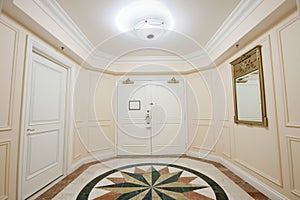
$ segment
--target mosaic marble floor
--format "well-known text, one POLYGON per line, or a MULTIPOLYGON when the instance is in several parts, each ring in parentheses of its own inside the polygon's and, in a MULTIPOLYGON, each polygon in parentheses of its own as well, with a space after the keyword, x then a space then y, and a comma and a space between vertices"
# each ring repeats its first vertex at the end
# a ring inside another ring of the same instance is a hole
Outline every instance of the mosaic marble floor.
POLYGON ((158 200, 189 199, 193 200, 200 199, 208 200, 215 199, 219 200, 236 199, 242 200, 261 199, 268 199, 268 198, 219 163, 186 157, 175 158, 167 157, 162 157, 152 158, 117 158, 104 161, 91 163, 83 166, 51 188, 39 197, 38 200, 44 199, 65 200, 73 199, 82 200, 107 200, 118 199, 147 200, 153 199, 158 200))

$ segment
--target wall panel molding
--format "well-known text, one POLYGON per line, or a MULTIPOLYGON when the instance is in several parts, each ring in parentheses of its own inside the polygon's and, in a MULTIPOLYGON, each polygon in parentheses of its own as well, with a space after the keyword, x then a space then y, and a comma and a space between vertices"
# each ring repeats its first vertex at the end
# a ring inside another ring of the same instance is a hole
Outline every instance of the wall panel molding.
POLYGON ((8 141, 4 142, 0 142, 0 181, 0 199, 8 199, 9 195, 9 173, 10 165, 9 167, 10 159, 10 142, 8 141))
POLYGON ((204 155, 193 153, 195 152, 188 151, 186 155, 198 158, 202 158, 213 161, 218 162, 222 164, 233 172, 240 177, 257 189, 263 193, 269 198, 272 199, 289 200, 291 199, 287 197, 277 191, 273 188, 263 182, 262 181, 243 169, 239 166, 232 162, 217 155, 204 155))
MULTIPOLYGON (((97 124, 93 125, 88 126, 88 142, 87 144, 88 152, 95 152, 111 150, 113 149, 113 144, 112 146, 109 139, 106 135, 105 132, 102 128, 102 127, 97 124), (96 128, 96 133, 95 131, 96 128), (95 142, 96 141, 98 142, 95 142)), ((111 125, 106 127, 110 128, 111 126, 111 125)))
MULTIPOLYGON (((297 109, 292 109, 292 102, 299 102, 290 99, 296 98, 298 88, 295 86, 300 84, 298 77, 295 72, 292 73, 288 71, 292 66, 286 66, 291 62, 295 63, 292 61, 289 62, 289 59, 298 59, 297 52, 293 53, 289 52, 289 50, 294 48, 290 48, 289 49, 290 45, 294 45, 297 50, 298 46, 297 40, 289 41, 292 37, 288 35, 284 36, 284 32, 296 27, 293 26, 300 26, 299 16, 295 16, 287 23, 277 29, 276 33, 279 46, 279 56, 281 67, 281 75, 282 81, 283 87, 282 85, 284 95, 283 96, 285 115, 285 127, 291 127, 300 128, 300 115, 297 109), (296 88, 292 91, 288 91, 292 88, 296 88), (288 43, 288 46, 285 46, 285 43, 288 43), (287 58, 287 55, 292 56, 287 58)), ((292 32, 296 35, 297 39, 297 33, 292 32)), ((292 68, 295 69, 297 68, 292 68)))
POLYGON ((210 119, 200 120, 196 119, 198 120, 192 120, 192 126, 196 126, 195 131, 196 129, 196 133, 192 135, 195 136, 189 140, 190 142, 190 144, 189 149, 193 149, 196 151, 200 151, 200 152, 204 151, 209 153, 210 152, 215 152, 216 149, 215 148, 216 143, 215 139, 214 126, 210 123, 212 123, 210 119), (204 133, 200 132, 202 134, 200 135, 199 133, 199 132, 201 128, 204 128, 208 130, 204 133), (214 135, 209 135, 207 134, 211 133, 214 135), (200 139, 199 136, 201 137, 200 139))
POLYGON ((291 186, 291 193, 295 194, 296 196, 300 197, 300 181, 299 179, 300 175, 299 171, 300 167, 300 158, 295 155, 297 151, 299 154, 300 150, 300 138, 289 136, 287 136, 288 157, 289 162, 289 166, 290 170, 289 171, 291 186))
POLYGON ((232 149, 232 161, 244 167, 251 172, 259 177, 268 181, 270 185, 275 185, 280 187, 284 187, 282 171, 282 164, 280 148, 280 138, 277 121, 277 109, 273 79, 274 81, 273 72, 273 59, 271 54, 273 50, 271 47, 271 40, 270 32, 266 32, 258 38, 237 54, 237 56, 256 45, 262 45, 262 60, 264 68, 263 72, 265 83, 265 89, 266 87, 265 95, 267 102, 267 112, 269 123, 270 121, 268 128, 264 128, 253 126, 240 125, 233 123, 232 142, 233 140, 232 149), (268 160, 268 162, 264 161, 268 160))
POLYGON ((235 158, 234 161, 254 172, 264 178, 279 186, 282 186, 282 181, 274 178, 265 173, 260 170, 259 170, 247 163, 237 158, 235 158))
POLYGON ((73 160, 75 160, 82 156, 82 152, 79 149, 79 147, 81 142, 80 131, 81 133, 83 128, 82 127, 78 127, 77 125, 76 129, 77 129, 74 133, 74 138, 73 153, 73 160), (77 148, 74 148, 75 147, 77 148))
POLYGON ((231 130, 229 126, 223 126, 221 138, 223 142, 223 145, 222 143, 223 147, 222 154, 227 157, 230 158, 231 158, 232 153, 231 150, 231 136, 230 132, 231 130), (225 134, 228 134, 225 136, 224 130, 225 130, 229 131, 225 134), (226 152, 225 148, 226 149, 226 145, 228 145, 227 149, 228 148, 226 152), (228 137, 227 138, 227 139, 224 138, 228 137))
POLYGON ((0 42, 3 46, 1 47, 6 49, 2 51, 0 57, 1 65, 5 65, 0 70, 0 84, 7 87, 2 91, 0 87, 1 97, 1 106, 0 111, 5 114, 0 117, 0 128, 0 132, 5 131, 11 131, 12 129, 13 101, 14 103, 15 73, 16 71, 15 66, 16 64, 19 35, 19 30, 16 29, 0 19, 1 37, 6 39, 0 42), (5 34, 5 31, 8 35, 4 37, 2 34, 5 34), (3 118, 7 118, 2 122, 3 118), (2 58, 3 55, 6 58, 2 58), (7 59, 11 57, 11 60, 7 59), (8 41, 11 39, 13 41, 8 41), (10 53, 12 55, 7 55, 10 53), (10 44, 7 43, 10 42, 10 44))

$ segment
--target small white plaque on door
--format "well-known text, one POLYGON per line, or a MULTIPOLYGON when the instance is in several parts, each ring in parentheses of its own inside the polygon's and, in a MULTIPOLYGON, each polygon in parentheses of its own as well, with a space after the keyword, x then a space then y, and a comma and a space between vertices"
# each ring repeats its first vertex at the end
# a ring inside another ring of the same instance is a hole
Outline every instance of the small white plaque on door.
POLYGON ((129 100, 129 110, 140 110, 141 108, 141 101, 139 100, 129 100))

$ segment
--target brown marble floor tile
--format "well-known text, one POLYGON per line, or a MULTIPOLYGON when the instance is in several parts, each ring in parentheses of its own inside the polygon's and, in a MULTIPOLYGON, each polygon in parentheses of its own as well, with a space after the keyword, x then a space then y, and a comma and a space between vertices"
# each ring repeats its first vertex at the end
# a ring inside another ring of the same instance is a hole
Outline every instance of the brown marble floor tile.
POLYGON ((182 194, 189 200, 214 200, 210 198, 195 192, 186 192, 182 194))
POLYGON ((251 193, 248 194, 256 200, 271 200, 263 194, 259 192, 254 192, 256 193, 251 192, 251 193))
POLYGON ((83 165, 73 172, 64 178, 56 184, 42 194, 38 197, 37 196, 36 200, 49 200, 53 198, 73 181, 89 167, 95 164, 99 163, 99 161, 94 161, 96 162, 93 162, 86 164, 83 165))
POLYGON ((244 183, 245 181, 235 174, 229 170, 225 170, 221 172, 223 173, 228 177, 234 182, 237 184, 240 183, 244 183))

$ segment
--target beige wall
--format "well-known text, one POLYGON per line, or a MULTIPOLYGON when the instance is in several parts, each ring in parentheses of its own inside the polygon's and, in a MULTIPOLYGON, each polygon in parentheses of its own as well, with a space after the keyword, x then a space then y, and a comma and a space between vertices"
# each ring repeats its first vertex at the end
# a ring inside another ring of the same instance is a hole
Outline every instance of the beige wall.
POLYGON ((186 76, 187 94, 187 108, 189 112, 188 115, 188 124, 189 128, 188 141, 188 147, 190 151, 198 152, 202 151, 209 152, 211 147, 215 145, 211 142, 214 142, 214 134, 208 134, 212 133, 212 129, 211 125, 212 121, 212 95, 209 88, 209 84, 211 84, 211 80, 212 78, 210 74, 206 72, 201 72, 186 76))
POLYGON ((73 159, 74 163, 79 162, 79 166, 82 159, 92 156, 96 159, 99 159, 114 155, 115 149, 114 119, 113 112, 113 95, 115 87, 115 77, 113 76, 80 68, 78 71, 75 88, 74 106, 75 118, 75 122, 73 154, 73 159))
MULTIPOLYGON (((187 79, 193 89, 196 99, 189 93, 190 102, 198 102, 199 107, 198 120, 195 116, 195 107, 191 105, 188 109, 189 113, 189 137, 193 137, 195 126, 198 126, 197 136, 191 142, 190 151, 191 155, 200 156, 201 150, 205 147, 203 144, 206 137, 211 137, 218 141, 217 145, 212 149, 212 154, 219 156, 233 164, 256 178, 265 184, 288 197, 290 199, 300 199, 300 176, 299 172, 300 162, 300 96, 299 89, 300 81, 299 77, 300 73, 299 63, 300 53, 299 49, 300 43, 300 23, 299 18, 296 13, 283 20, 277 25, 246 46, 240 48, 237 54, 233 55, 218 67, 219 72, 222 77, 225 91, 228 108, 226 108, 229 114, 225 114, 222 132, 219 139, 216 131, 209 133, 208 129, 214 128, 216 121, 208 115, 210 124, 203 119, 200 114, 207 115, 209 106, 201 110, 201 102, 206 102, 205 105, 218 106, 212 99, 198 74, 187 75, 187 79), (269 124, 267 128, 244 125, 238 125, 233 123, 234 115, 231 72, 231 67, 230 62, 257 45, 262 45, 262 56, 266 95, 266 107, 269 124)), ((211 89, 213 98, 215 94, 215 89, 211 89)))
POLYGON ((25 34, 21 32, 21 28, 15 23, 2 14, 0 18, 0 86, 0 199, 16 199, 17 195, 17 170, 18 156, 20 123, 21 109, 23 70, 23 63, 25 52, 25 34))
POLYGON ((295 14, 277 25, 271 32, 271 41, 274 48, 272 52, 274 73, 274 85, 276 98, 278 121, 278 129, 280 142, 283 174, 283 180, 285 185, 288 186, 288 193, 292 193, 291 197, 300 199, 300 176, 299 172, 300 162, 300 115, 300 96, 299 89, 300 81, 299 76, 300 72, 299 63, 300 53, 299 49, 300 43, 300 22, 299 17, 295 14))

